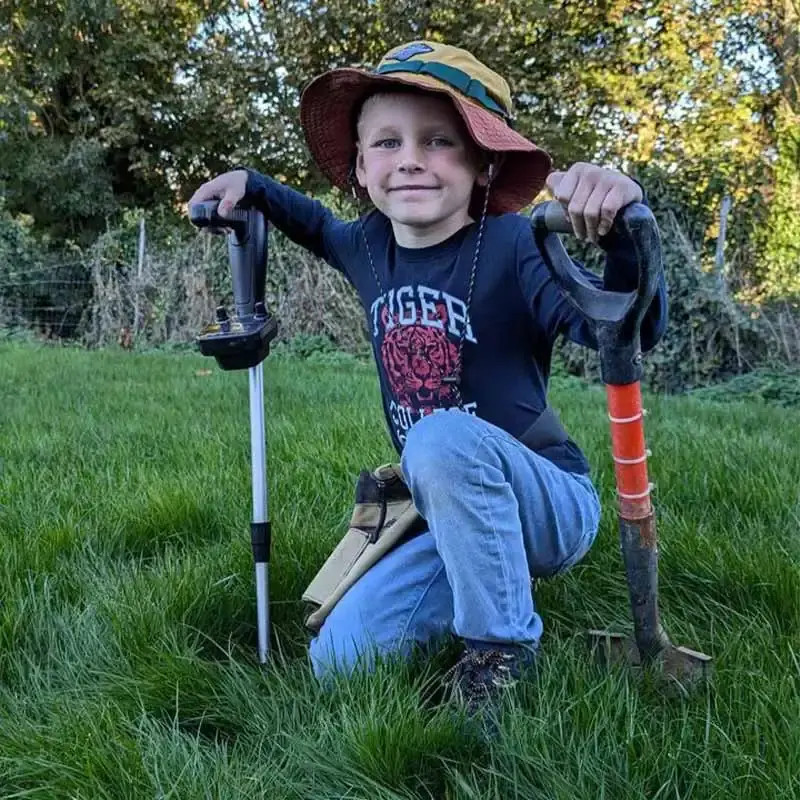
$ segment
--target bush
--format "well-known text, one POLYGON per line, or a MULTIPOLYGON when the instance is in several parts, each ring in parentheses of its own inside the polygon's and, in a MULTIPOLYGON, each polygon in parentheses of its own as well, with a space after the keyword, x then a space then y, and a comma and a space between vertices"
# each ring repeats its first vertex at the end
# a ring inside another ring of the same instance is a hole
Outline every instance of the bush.
MULTIPOLYGON (((674 393, 721 382, 748 372, 763 364, 775 362, 791 363, 800 357, 800 313, 789 303, 768 308, 751 306, 736 301, 724 279, 709 270, 709 255, 703 252, 703 231, 686 216, 669 207, 655 213, 661 233, 662 253, 669 298, 669 317, 667 331, 656 347, 645 355, 645 382, 654 390, 674 393)), ((600 380, 598 355, 568 342, 558 346, 557 357, 569 373, 593 380, 600 380)), ((601 271, 605 257, 599 249, 570 243, 571 255, 596 270, 601 271)))
POLYGON ((729 402, 745 400, 756 400, 779 406, 800 408, 800 369, 763 367, 756 369, 747 374, 739 376, 720 384, 695 390, 692 395, 701 399, 718 402, 729 402))
POLYGON ((278 358, 294 358, 304 360, 312 364, 331 366, 351 366, 365 363, 364 357, 356 354, 338 349, 333 341, 327 336, 315 334, 305 334, 301 333, 277 343, 270 351, 278 358))

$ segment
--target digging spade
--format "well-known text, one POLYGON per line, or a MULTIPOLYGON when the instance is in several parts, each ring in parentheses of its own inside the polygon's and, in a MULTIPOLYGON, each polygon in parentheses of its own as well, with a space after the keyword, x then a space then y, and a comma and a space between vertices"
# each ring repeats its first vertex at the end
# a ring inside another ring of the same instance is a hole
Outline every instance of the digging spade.
POLYGON ((267 662, 269 647, 268 573, 271 533, 268 511, 268 494, 266 468, 266 431, 264 422, 263 361, 269 354, 269 346, 277 332, 277 322, 266 310, 264 302, 267 256, 267 227, 262 214, 256 210, 233 209, 229 218, 222 218, 216 213, 220 201, 210 201, 190 205, 190 221, 199 228, 227 236, 234 302, 233 315, 223 306, 217 307, 215 321, 206 326, 197 339, 200 350, 205 356, 213 356, 223 370, 249 369, 251 461, 253 513, 251 528, 251 541, 255 567, 258 643, 259 663, 267 662))
POLYGON ((647 465, 640 383, 643 373, 640 333, 641 322, 656 293, 663 268, 659 230, 651 211, 644 204, 631 204, 618 213, 614 223, 615 234, 632 249, 638 263, 639 277, 637 290, 627 293, 604 291, 591 284, 579 271, 566 253, 558 233, 573 234, 572 226, 561 204, 553 201, 537 205, 532 211, 531 220, 534 237, 551 274, 569 300, 584 316, 593 329, 598 343, 602 378, 606 388, 617 494, 620 538, 634 625, 633 637, 602 630, 588 631, 590 645, 602 663, 624 662, 636 667, 656 665, 669 677, 685 687, 710 674, 712 658, 702 653, 672 644, 660 618, 658 602, 658 540, 647 465))

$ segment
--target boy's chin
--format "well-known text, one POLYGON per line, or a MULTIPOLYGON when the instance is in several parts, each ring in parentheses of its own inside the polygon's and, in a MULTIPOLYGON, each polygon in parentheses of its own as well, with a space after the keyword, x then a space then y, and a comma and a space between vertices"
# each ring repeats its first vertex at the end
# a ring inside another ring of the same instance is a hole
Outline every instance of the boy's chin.
POLYGON ((400 214, 395 213, 387 215, 393 222, 410 227, 423 228, 428 228, 442 222, 442 218, 438 215, 434 215, 421 213, 417 214, 400 214))
POLYGON ((384 214, 393 222, 411 227, 427 228, 441 223, 447 219, 449 215, 438 209, 434 209, 419 207, 406 207, 399 208, 395 207, 390 207, 384 210, 384 214))

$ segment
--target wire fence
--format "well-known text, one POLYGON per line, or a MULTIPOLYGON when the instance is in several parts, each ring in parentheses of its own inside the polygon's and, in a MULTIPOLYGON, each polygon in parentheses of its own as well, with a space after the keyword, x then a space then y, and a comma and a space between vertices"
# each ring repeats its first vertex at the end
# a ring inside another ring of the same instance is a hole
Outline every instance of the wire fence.
MULTIPOLYGON (((90 347, 117 345, 128 348, 190 343, 213 317, 217 305, 231 305, 230 269, 225 238, 203 234, 171 246, 148 247, 141 224, 137 243, 112 237, 98 242, 82 258, 55 260, 20 267, 12 263, 0 264, 0 331, 52 339, 68 339, 90 347)), ((364 350, 363 311, 353 290, 344 277, 280 235, 271 237, 265 301, 268 308, 279 320, 279 341, 303 334, 324 336, 345 351, 364 350)))
POLYGON ((215 277, 213 248, 199 237, 195 244, 166 253, 155 253, 132 263, 110 249, 98 248, 80 259, 48 262, 22 269, 9 265, 0 270, 0 326, 7 331, 24 330, 35 336, 76 340, 89 346, 102 346, 114 342, 130 346, 136 341, 160 343, 190 340, 205 322, 212 318, 214 307, 224 300, 225 289, 215 277))
POLYGON ((88 302, 92 294, 92 283, 88 277, 80 277, 84 270, 82 261, 64 261, 21 270, 7 269, 0 273, 0 325, 7 330, 29 329, 49 338, 74 338, 78 336, 85 317, 88 302))
MULTIPOLYGON (((137 230, 115 231, 100 239, 80 257, 31 263, 34 259, 0 260, 0 333, 51 339, 67 339, 92 348, 112 346, 134 349, 190 344, 213 318, 217 305, 231 306, 230 268, 225 237, 203 234, 178 242, 146 242, 143 224, 137 230)), ((800 359, 800 307, 786 303, 756 312, 737 303, 716 275, 702 275, 698 254, 675 220, 664 220, 665 266, 670 269, 671 324, 657 351, 646 360, 650 385, 668 391, 711 383, 766 363, 796 365, 800 359)), ((343 276, 276 231, 271 231, 265 302, 278 321, 278 343, 302 336, 322 336, 337 349, 363 355, 370 352, 364 312, 354 291, 343 276)), ((596 380, 599 373, 596 354, 562 342, 556 354, 570 373, 596 380)))

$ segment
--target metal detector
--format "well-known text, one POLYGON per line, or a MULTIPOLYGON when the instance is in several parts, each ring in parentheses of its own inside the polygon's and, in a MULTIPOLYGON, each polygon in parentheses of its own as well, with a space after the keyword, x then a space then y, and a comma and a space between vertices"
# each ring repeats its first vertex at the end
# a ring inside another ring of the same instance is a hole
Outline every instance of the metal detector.
POLYGON ((616 215, 613 232, 630 246, 638 262, 638 288, 630 293, 604 291, 591 284, 570 259, 557 233, 574 233, 570 220, 559 201, 538 204, 530 215, 534 237, 550 272, 569 300, 583 315, 592 327, 599 346, 601 376, 606 389, 618 503, 620 538, 634 625, 633 637, 601 630, 588 631, 590 645, 602 663, 623 662, 638 667, 657 663, 666 675, 684 685, 710 674, 712 658, 705 654, 672 644, 661 622, 658 604, 658 539, 648 477, 640 383, 643 373, 640 333, 641 322, 656 293, 663 268, 659 230, 651 211, 644 204, 631 204, 616 215))
POLYGON ((235 311, 231 316, 223 305, 216 308, 216 320, 205 327, 197 339, 201 354, 214 357, 223 370, 249 369, 249 391, 253 515, 251 525, 251 539, 255 568, 258 646, 258 657, 261 664, 267 661, 269 646, 269 563, 271 532, 268 510, 268 495, 266 465, 266 431, 264 419, 263 360, 269 355, 270 343, 277 335, 277 321, 266 310, 264 303, 268 240, 266 222, 259 211, 234 208, 228 219, 217 215, 219 200, 190 205, 189 213, 191 222, 199 228, 227 236, 235 311))

